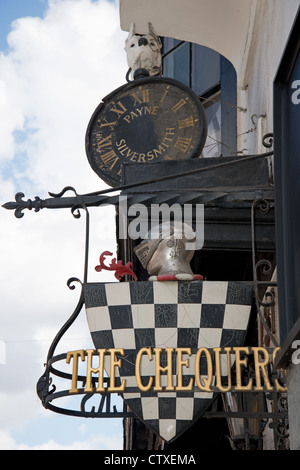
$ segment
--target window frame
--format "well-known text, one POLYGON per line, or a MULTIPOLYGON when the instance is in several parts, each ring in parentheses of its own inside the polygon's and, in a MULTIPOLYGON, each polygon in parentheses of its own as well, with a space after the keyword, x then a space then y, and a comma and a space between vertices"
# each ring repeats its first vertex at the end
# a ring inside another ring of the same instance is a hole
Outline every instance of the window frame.
MULTIPOLYGON (((220 157, 236 155, 237 153, 237 83, 235 70, 231 63, 224 57, 220 54, 220 79, 218 83, 215 83, 203 93, 201 95, 197 94, 204 108, 217 93, 221 93, 221 152, 220 157)), ((193 59, 193 44, 200 47, 206 47, 194 43, 178 40, 177 44, 164 52, 165 45, 165 41, 172 38, 161 38, 163 46, 162 63, 164 68, 164 59, 174 52, 185 43, 189 44, 189 61, 190 65, 189 82, 188 86, 193 89, 192 79, 193 59)))

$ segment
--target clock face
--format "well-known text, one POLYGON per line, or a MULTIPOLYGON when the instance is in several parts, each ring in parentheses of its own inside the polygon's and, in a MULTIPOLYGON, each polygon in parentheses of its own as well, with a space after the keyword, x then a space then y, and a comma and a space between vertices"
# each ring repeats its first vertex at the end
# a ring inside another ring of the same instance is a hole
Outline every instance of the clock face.
POLYGON ((89 162, 94 171, 109 185, 115 187, 122 184, 122 165, 132 163, 148 163, 166 160, 184 159, 199 156, 205 143, 207 128, 205 113, 199 100, 192 90, 181 83, 172 79, 152 77, 131 82, 119 88, 105 98, 95 111, 89 123, 86 135, 86 151, 89 162))

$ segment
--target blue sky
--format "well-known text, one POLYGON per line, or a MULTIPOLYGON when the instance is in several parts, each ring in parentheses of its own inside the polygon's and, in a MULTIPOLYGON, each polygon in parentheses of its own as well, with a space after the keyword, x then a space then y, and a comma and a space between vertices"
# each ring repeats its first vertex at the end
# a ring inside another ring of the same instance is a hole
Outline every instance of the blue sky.
MULTIPOLYGON (((124 46, 126 34, 120 30, 118 2, 105 0, 18 0, 0 0, 0 204, 13 200, 16 192, 25 192, 25 198, 48 197, 48 191, 58 192, 67 185, 73 185, 79 193, 90 192, 107 187, 90 168, 85 154, 84 141, 87 124, 94 110, 104 96, 125 82, 127 68, 124 46)), ((11 211, 0 209, 0 295, 1 301, 0 324, 0 449, 122 449, 122 421, 116 419, 104 420, 77 418, 60 415, 44 409, 35 393, 36 382, 43 373, 48 349, 55 335, 73 311, 78 301, 79 289, 70 292, 65 283, 71 277, 83 278, 84 220, 75 221, 69 210, 27 212, 21 220, 17 220, 11 211)), ((114 210, 107 208, 91 210, 91 239, 89 281, 114 281, 110 274, 95 273, 94 268, 101 252, 107 250, 116 252, 114 210)), ((93 347, 84 312, 80 316, 59 346, 57 352, 93 347)))

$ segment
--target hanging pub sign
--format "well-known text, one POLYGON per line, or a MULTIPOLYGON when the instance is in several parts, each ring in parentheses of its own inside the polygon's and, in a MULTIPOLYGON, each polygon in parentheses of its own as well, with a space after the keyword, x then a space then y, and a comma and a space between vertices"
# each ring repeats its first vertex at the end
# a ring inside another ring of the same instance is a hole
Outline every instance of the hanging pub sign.
POLYGON ((192 273, 190 262, 194 253, 191 227, 183 229, 186 224, 172 221, 167 236, 164 223, 154 228, 135 249, 135 254, 149 275, 149 281, 139 281, 132 269, 132 263, 112 260, 109 265, 105 259, 113 253, 103 252, 95 269, 99 273, 104 270, 114 271, 119 282, 87 282, 86 269, 79 302, 72 316, 55 339, 49 350, 46 371, 37 383, 37 392, 44 406, 56 412, 85 417, 119 417, 134 416, 167 442, 173 441, 183 433, 211 407, 219 394, 268 392, 285 393, 286 389, 282 374, 274 369, 274 364, 279 348, 271 350, 261 347, 246 346, 245 342, 253 301, 253 282, 244 282, 203 280, 202 275, 192 273), (56 356, 52 355, 59 339, 77 317, 84 305, 94 349, 78 349, 56 356), (62 409, 53 404, 56 398, 82 396, 80 411, 62 409), (110 412, 111 398, 115 393, 123 398, 123 412, 110 412), (58 392, 52 382, 51 374, 63 378, 69 384, 67 389, 58 392), (87 402, 96 396, 101 398, 98 411, 93 404, 89 412, 86 407, 87 402), (64 361, 67 368, 62 371, 56 368, 56 363, 64 361), (124 275, 133 280, 124 282, 124 275))
MULTIPOLYGON (((84 282, 79 302, 72 316, 55 339, 49 350, 46 371, 37 383, 37 392, 45 407, 54 411, 75 416, 94 417, 118 417, 135 416, 168 443, 182 434, 198 419, 202 417, 220 393, 225 395, 234 392, 267 392, 286 393, 283 375, 274 369, 274 363, 280 348, 248 347, 245 342, 253 300, 253 284, 245 282, 201 280, 199 275, 191 274, 188 263, 182 263, 181 250, 183 240, 171 238, 150 240, 156 247, 145 247, 142 242, 136 252, 151 272, 157 256, 165 248, 176 251, 178 263, 173 264, 173 272, 151 276, 152 280, 144 281, 134 280, 125 282, 122 278, 126 275, 136 279, 131 262, 125 265, 120 261, 113 259, 110 265, 105 264, 105 258, 112 253, 104 252, 100 257, 100 265, 95 267, 96 271, 113 270, 116 278, 123 282, 84 282), (84 305, 90 333, 95 349, 75 350, 56 356, 52 356, 60 338, 78 316, 84 305), (56 399, 83 395, 79 411, 71 411, 57 407, 53 403, 56 399), (110 412, 111 396, 115 394, 121 396, 124 403, 123 412, 110 412), (62 378, 69 388, 58 392, 52 382, 51 374, 62 378), (92 406, 91 411, 87 411, 86 404, 90 398, 98 395, 101 399, 98 411, 92 406), (56 368, 56 362, 64 362, 68 369, 63 368, 63 372, 56 368), (193 276, 189 280, 184 276, 193 276)), ((154 271, 161 270, 161 263, 154 271)))
POLYGON ((203 148, 206 139, 207 127, 204 110, 196 94, 188 87, 182 83, 172 79, 162 77, 141 78, 134 82, 124 85, 103 99, 91 118, 87 131, 86 140, 86 150, 89 162, 93 170, 107 183, 112 186, 121 185, 122 165, 128 163, 147 163, 165 160, 184 159, 199 156, 203 148))
MULTIPOLYGON (((161 224, 153 229, 134 251, 150 276, 148 281, 135 281, 115 283, 86 283, 82 286, 88 324, 95 349, 70 351, 66 356, 66 362, 72 365, 72 380, 69 395, 79 394, 78 381, 79 363, 86 362, 84 393, 119 393, 130 410, 166 442, 175 439, 203 415, 219 393, 273 390, 282 392, 287 390, 277 378, 270 380, 269 371, 272 361, 267 350, 260 347, 248 347, 244 345, 252 305, 253 287, 251 283, 204 281, 199 275, 192 273, 189 263, 194 253, 191 245, 180 230, 184 224, 173 222, 168 236, 163 237, 165 226, 161 224), (249 365, 250 355, 254 366, 254 375, 245 382, 245 371, 249 365), (106 375, 109 379, 108 384, 103 382, 106 375)), ((129 262, 125 267, 114 259, 109 267, 104 263, 107 253, 100 255, 100 265, 94 269, 98 270, 116 268, 116 278, 126 274, 136 278, 129 262)), ((277 347, 272 354, 276 357, 277 347)))
POLYGON ((220 392, 239 391, 286 391, 278 381, 274 385, 269 382, 268 369, 270 363, 269 352, 263 348, 251 348, 243 346, 251 309, 252 297, 252 286, 231 282, 187 281, 146 281, 142 282, 107 283, 85 284, 84 290, 87 319, 96 350, 81 350, 68 352, 66 362, 73 362, 70 395, 78 393, 78 361, 87 361, 86 375, 87 379, 84 392, 105 392, 103 377, 107 374, 111 380, 107 392, 120 393, 132 412, 166 441, 172 440, 183 432, 206 411, 220 392), (243 381, 243 369, 247 367, 250 354, 254 355, 255 378, 250 378, 246 385, 243 381), (93 374, 97 375, 98 385, 94 387, 92 381, 93 374))

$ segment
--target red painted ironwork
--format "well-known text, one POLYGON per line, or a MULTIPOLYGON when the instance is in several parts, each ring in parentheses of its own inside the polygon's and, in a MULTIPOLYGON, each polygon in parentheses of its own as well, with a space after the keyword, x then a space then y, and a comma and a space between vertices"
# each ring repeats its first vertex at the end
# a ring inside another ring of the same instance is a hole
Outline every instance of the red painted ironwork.
POLYGON ((122 260, 115 261, 117 260, 114 257, 108 267, 104 262, 106 258, 106 256, 112 256, 113 254, 108 251, 104 251, 100 256, 99 260, 100 264, 95 267, 95 271, 99 272, 103 270, 111 271, 115 271, 115 276, 117 280, 120 280, 124 275, 128 275, 132 276, 135 281, 137 281, 137 277, 133 271, 132 270, 133 263, 131 262, 127 262, 125 266, 122 264, 122 260))

